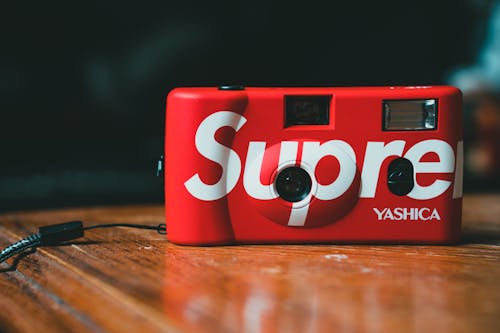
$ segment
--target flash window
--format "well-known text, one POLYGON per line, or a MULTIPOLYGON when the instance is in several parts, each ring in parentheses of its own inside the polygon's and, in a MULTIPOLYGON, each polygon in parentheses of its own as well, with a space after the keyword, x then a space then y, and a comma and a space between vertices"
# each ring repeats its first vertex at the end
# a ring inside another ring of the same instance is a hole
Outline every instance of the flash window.
POLYGON ((437 118, 438 104, 436 99, 421 99, 417 100, 387 100, 383 101, 383 131, 416 130, 435 130, 437 127, 437 118))

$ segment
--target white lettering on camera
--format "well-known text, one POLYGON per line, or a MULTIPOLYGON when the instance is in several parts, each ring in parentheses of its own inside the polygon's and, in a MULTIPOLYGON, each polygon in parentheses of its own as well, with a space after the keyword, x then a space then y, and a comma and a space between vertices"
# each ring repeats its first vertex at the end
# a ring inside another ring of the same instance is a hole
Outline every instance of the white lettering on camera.
MULTIPOLYGON (((277 198, 267 188, 271 185, 261 185, 260 180, 260 173, 267 142, 250 141, 247 150, 246 167, 242 168, 240 157, 236 151, 218 142, 214 135, 221 127, 232 127, 237 133, 247 121, 244 116, 230 111, 220 111, 212 114, 203 120, 196 131, 195 144, 197 151, 204 157, 220 165, 222 173, 216 184, 205 184, 197 172, 183 184, 189 193, 200 200, 209 201, 217 200, 224 197, 232 191, 240 178, 242 169, 244 170, 243 185, 249 196, 260 200, 269 200, 277 198)), ((452 198, 462 198, 462 178, 463 146, 462 141, 457 142, 457 159, 452 147, 445 141, 437 139, 429 139, 418 142, 409 148, 403 156, 414 165, 414 187, 406 196, 419 200, 433 199, 444 193, 453 184, 452 198), (455 172, 454 182, 437 178, 431 184, 423 186, 417 182, 417 174, 427 173, 440 174, 450 174, 455 172), (428 152, 438 155, 439 161, 429 162, 420 161, 428 152)), ((356 157, 353 149, 347 142, 340 140, 331 140, 323 143, 312 141, 304 142, 301 162, 312 166, 314 170, 322 158, 330 155, 338 159, 341 168, 339 176, 330 184, 319 188, 316 198, 320 200, 332 200, 344 194, 352 183, 354 179, 356 157)), ((391 156, 402 156, 406 145, 406 140, 394 140, 389 142, 367 141, 361 173, 361 188, 359 194, 359 198, 374 198, 379 183, 381 166, 385 159, 391 156)), ((295 160, 300 142, 286 141, 281 143, 279 160, 295 160)), ((394 214, 393 210, 383 214, 394 214)), ((425 211, 419 212, 414 214, 425 214, 425 211)))
POLYGON ((389 208, 383 208, 381 211, 377 208, 373 208, 373 210, 376 214, 379 221, 387 220, 396 221, 406 220, 417 221, 441 220, 438 210, 435 208, 431 209, 426 207, 422 208, 416 208, 398 207, 393 209, 389 208))

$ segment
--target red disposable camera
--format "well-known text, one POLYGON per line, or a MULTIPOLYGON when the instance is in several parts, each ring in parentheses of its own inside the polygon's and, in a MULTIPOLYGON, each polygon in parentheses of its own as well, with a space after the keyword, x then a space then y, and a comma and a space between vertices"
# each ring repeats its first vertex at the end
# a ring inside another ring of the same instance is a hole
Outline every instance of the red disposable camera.
POLYGON ((176 88, 168 94, 166 117, 165 166, 166 219, 169 240, 177 244, 204 245, 250 243, 449 243, 459 240, 461 219, 463 154, 461 92, 454 87, 444 86, 374 87, 354 88, 245 88, 238 85, 204 88, 176 88))

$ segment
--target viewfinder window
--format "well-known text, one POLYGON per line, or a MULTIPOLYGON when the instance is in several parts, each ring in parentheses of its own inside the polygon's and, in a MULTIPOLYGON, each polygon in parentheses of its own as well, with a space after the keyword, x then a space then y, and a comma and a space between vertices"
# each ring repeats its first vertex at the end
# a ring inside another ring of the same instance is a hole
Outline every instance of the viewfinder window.
POLYGON ((285 127, 305 125, 329 125, 329 116, 331 96, 285 96, 285 127))

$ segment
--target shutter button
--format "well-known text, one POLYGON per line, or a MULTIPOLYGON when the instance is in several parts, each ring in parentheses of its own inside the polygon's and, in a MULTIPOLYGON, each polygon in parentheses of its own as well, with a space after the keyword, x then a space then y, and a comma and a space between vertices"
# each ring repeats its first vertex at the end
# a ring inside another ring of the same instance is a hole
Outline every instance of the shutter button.
POLYGON ((245 90, 245 87, 241 85, 221 85, 217 88, 220 90, 227 90, 232 91, 245 90))

